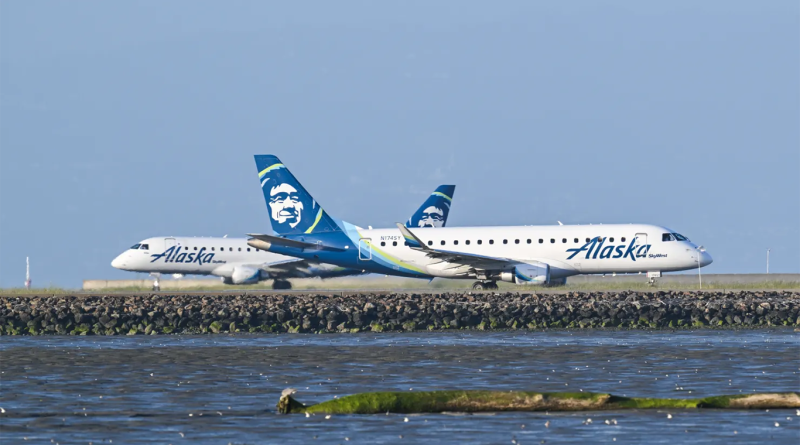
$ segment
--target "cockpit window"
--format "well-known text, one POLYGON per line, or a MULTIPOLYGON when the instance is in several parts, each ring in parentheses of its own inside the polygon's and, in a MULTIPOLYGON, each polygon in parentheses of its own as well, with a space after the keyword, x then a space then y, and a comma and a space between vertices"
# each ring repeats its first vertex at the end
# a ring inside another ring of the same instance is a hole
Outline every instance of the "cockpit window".
POLYGON ((667 241, 673 241, 675 240, 672 234, 670 233, 664 233, 662 236, 662 241, 666 242, 667 241))
POLYGON ((149 250, 149 244, 141 244, 140 249, 143 250, 149 250))
POLYGON ((683 235, 676 233, 671 234, 674 236, 677 241, 689 241, 689 239, 683 235))
POLYGON ((139 248, 141 244, 140 244, 136 243, 138 244, 133 245, 130 249, 134 250, 139 249, 139 248))

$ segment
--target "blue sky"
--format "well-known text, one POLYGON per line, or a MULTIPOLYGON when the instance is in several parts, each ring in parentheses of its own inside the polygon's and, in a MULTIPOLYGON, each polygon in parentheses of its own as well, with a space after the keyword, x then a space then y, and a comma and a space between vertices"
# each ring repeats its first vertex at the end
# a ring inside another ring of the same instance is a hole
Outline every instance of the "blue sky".
POLYGON ((386 226, 405 219, 438 183, 458 184, 449 225, 643 222, 669 226, 707 247, 715 260, 707 273, 764 272, 766 247, 771 247, 771 272, 800 272, 800 11, 797 1, 514 1, 318 2, 218 1, 68 2, 35 0, 0 2, 0 287, 18 287, 24 280, 25 256, 31 256, 34 284, 79 287, 83 279, 132 278, 109 265, 112 258, 139 239, 158 235, 232 236, 270 230, 251 155, 276 153, 331 214, 360 225, 386 226))

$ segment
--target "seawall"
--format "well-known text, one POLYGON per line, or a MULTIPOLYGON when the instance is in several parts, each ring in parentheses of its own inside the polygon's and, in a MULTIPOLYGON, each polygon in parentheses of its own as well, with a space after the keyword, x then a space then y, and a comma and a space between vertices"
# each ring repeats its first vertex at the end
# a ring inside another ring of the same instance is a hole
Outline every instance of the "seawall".
POLYGON ((647 292, 626 291, 622 292, 572 292, 559 294, 507 293, 306 293, 249 295, 179 294, 139 294, 79 297, 73 296, 0 297, 0 335, 115 335, 244 332, 304 333, 363 332, 464 329, 612 328, 753 327, 782 326, 800 326, 800 291, 739 291, 735 292, 659 291, 647 292))

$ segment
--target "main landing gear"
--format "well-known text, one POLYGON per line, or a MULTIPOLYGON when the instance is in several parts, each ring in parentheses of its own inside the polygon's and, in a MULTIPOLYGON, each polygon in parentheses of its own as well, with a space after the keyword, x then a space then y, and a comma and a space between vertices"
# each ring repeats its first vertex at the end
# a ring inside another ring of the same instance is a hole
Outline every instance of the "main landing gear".
POLYGON ((498 286, 495 281, 477 281, 473 284, 472 289, 477 291, 492 290, 498 290, 498 286))
POLYGON ((277 279, 273 281, 272 288, 274 290, 291 290, 292 286, 291 282, 284 280, 277 280, 277 279))

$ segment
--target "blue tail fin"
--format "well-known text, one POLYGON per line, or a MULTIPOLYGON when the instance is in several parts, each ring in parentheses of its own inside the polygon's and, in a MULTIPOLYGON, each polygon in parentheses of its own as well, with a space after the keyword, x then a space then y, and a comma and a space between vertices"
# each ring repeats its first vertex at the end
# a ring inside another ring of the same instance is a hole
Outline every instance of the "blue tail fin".
POLYGON ((434 191, 417 211, 412 216, 405 224, 406 227, 445 227, 454 194, 455 185, 441 185, 434 191))
POLYGON ((270 155, 255 155, 255 159, 262 190, 268 209, 273 230, 280 235, 311 234, 315 233, 330 232, 341 230, 336 222, 329 216, 296 179, 276 156, 270 155))

